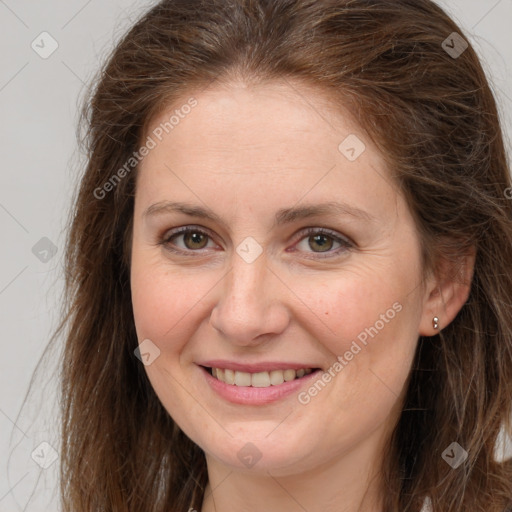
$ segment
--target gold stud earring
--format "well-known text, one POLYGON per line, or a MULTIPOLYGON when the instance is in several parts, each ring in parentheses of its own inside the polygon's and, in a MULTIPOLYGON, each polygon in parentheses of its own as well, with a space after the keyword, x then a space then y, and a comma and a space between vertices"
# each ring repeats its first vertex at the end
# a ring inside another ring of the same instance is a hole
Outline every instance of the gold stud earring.
POLYGON ((439 327, 439 319, 436 315, 432 320, 433 328, 437 330, 439 327))

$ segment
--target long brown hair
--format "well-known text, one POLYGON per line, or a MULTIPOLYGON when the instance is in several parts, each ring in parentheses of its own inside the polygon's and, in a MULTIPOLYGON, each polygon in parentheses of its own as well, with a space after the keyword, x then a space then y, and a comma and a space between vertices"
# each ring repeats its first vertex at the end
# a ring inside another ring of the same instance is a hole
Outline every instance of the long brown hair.
POLYGON ((207 478, 204 452, 180 430, 159 401, 134 350, 137 346, 130 292, 130 244, 137 165, 125 166, 145 141, 147 124, 166 106, 176 105, 213 81, 240 78, 249 83, 281 78, 309 84, 329 92, 333 104, 348 108, 385 156, 416 220, 423 249, 424 271, 437 271, 440 258, 455 261, 472 247, 477 251, 470 297, 453 322, 432 338, 419 338, 403 411, 390 439, 382 469, 386 484, 384 512, 418 512, 427 496, 434 512, 502 512, 512 498, 512 469, 510 461, 496 461, 493 453, 501 425, 511 431, 512 393, 512 203, 506 196, 511 183, 496 102, 478 58, 466 36, 441 8, 429 0, 162 0, 136 23, 118 44, 100 72, 83 109, 84 144, 89 159, 77 193, 66 249, 66 313, 59 330, 67 326, 62 372, 62 434, 61 493, 65 512, 119 511, 182 512, 191 507, 200 510, 207 478), (454 470, 440 456, 455 441, 469 453, 466 462, 454 470))

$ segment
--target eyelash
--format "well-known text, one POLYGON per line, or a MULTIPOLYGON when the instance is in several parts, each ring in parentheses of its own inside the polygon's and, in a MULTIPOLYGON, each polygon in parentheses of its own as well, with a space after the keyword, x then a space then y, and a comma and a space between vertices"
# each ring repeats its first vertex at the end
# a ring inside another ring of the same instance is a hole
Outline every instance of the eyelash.
MULTIPOLYGON (((342 246, 334 250, 322 252, 312 253, 316 255, 312 259, 322 259, 335 257, 346 251, 354 248, 354 243, 347 239, 336 234, 336 232, 323 228, 313 228, 309 227, 301 232, 302 236, 298 239, 298 243, 312 235, 323 235, 329 237, 342 246), (325 257, 323 254, 329 254, 325 257)), ((168 250, 177 254, 190 256, 203 250, 192 250, 190 249, 186 251, 173 248, 171 243, 171 239, 187 233, 198 233, 212 239, 211 235, 203 229, 192 226, 187 226, 178 228, 165 236, 159 241, 159 245, 163 246, 168 250)))

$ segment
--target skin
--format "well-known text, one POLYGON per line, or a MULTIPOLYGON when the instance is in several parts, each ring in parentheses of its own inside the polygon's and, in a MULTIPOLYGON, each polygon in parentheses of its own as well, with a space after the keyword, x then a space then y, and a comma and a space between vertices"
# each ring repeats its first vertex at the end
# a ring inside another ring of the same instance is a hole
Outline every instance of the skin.
MULTIPOLYGON (((434 336, 432 317, 439 316, 441 329, 450 323, 468 297, 469 286, 428 276, 422 284, 419 238, 411 214, 374 144, 347 112, 334 112, 323 92, 300 85, 274 81, 256 86, 238 82, 225 85, 216 84, 193 95, 199 104, 142 160, 137 177, 132 245, 131 284, 134 316, 139 342, 150 338, 161 354, 145 369, 155 391, 168 412, 188 436, 205 451, 210 479, 201 511, 379 511, 384 491, 378 468, 389 435, 399 417, 406 385, 419 335, 434 336), (216 358, 247 362, 292 361, 327 370, 364 330, 374 325, 396 302, 402 307, 351 360, 306 406, 298 402, 297 393, 276 402, 260 406, 228 403, 209 387, 196 362, 216 358), (341 200, 370 214, 372 221, 338 213, 296 220, 288 225, 273 226, 274 216, 278 209, 341 200), (172 212, 144 217, 146 208, 162 201, 180 201, 212 209, 223 222, 172 212), (348 249, 327 235, 324 252, 304 228, 326 228, 354 242, 348 249), (352 163, 337 148, 350 133, 365 143, 366 150, 352 163), (235 250, 250 235, 264 252, 249 264, 235 250), (190 225, 208 232, 199 242, 180 235, 161 245, 174 228, 190 225), (250 441, 262 457, 251 468, 243 464, 236 454, 250 441), (174 254, 169 247, 184 251, 183 255, 174 254)), ((187 101, 189 96, 153 119, 150 132, 187 101)), ((471 260, 465 268, 471 274, 471 260)))

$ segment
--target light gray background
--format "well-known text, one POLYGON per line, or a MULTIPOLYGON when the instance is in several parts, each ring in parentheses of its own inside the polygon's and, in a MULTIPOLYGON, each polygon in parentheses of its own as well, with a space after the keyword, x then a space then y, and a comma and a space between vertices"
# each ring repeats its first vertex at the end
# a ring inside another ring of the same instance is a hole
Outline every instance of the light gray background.
MULTIPOLYGON (((52 506, 46 505, 55 495, 57 462, 43 471, 30 456, 32 452, 43 440, 57 446, 51 424, 56 421, 55 413, 48 407, 49 424, 42 425, 43 415, 38 406, 54 403, 55 393, 51 387, 36 389, 40 393, 28 408, 38 422, 31 422, 18 414, 34 368, 58 320, 58 299, 62 284, 63 229, 78 169, 84 158, 76 153, 77 101, 106 54, 126 29, 153 1, 50 0, 46 2, 23 0, 0 0, 0 35, 3 63, 0 69, 0 141, 2 152, 0 179, 0 226, 2 238, 0 246, 0 306, 2 325, 0 372, 0 512, 57 510, 56 500, 52 506), (42 59, 30 45, 45 30, 58 42, 58 48, 48 59, 42 59), (44 236, 57 247, 57 254, 47 262, 40 261, 31 249, 44 236), (27 508, 26 503, 31 494, 32 498, 27 508)), ((482 57, 497 96, 503 118, 509 152, 512 129, 512 0, 444 0, 440 2, 461 25, 482 57)), ((49 461, 52 454, 43 446, 44 458, 49 461)))

